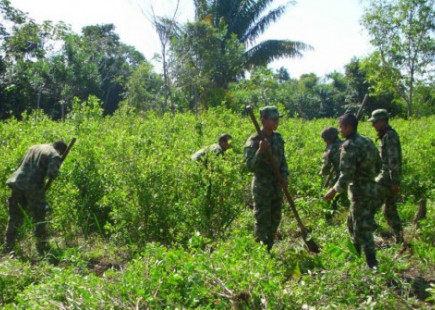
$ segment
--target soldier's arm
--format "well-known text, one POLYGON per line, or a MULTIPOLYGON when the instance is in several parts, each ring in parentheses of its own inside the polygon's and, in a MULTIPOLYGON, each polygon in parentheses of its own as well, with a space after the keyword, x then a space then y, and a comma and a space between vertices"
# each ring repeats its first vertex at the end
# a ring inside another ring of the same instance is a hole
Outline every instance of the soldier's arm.
POLYGON ((264 160, 265 156, 266 156, 265 153, 259 153, 258 150, 258 143, 256 143, 251 139, 250 138, 245 145, 244 150, 244 154, 245 164, 249 172, 254 172, 264 160))
POLYGON ((192 160, 197 161, 201 161, 203 158, 205 154, 205 150, 204 149, 200 149, 200 150, 194 153, 191 157, 192 160))
POLYGON ((398 138, 396 134, 392 135, 387 135, 387 146, 386 150, 389 170, 390 178, 393 185, 399 185, 401 181, 401 168, 400 147, 400 143, 398 138))
POLYGON ((340 174, 338 179, 336 183, 333 187, 336 192, 341 193, 346 191, 349 183, 353 180, 356 168, 356 154, 354 149, 348 145, 343 145, 340 155, 340 174))

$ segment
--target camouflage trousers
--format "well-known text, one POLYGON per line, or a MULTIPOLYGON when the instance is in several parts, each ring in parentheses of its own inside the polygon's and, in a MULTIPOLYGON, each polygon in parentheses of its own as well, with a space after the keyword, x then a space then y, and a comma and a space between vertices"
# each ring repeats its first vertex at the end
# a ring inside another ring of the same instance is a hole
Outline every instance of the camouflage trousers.
POLYGON ((350 188, 348 193, 350 201, 350 210, 347 222, 348 230, 353 243, 358 252, 360 252, 362 248, 367 256, 374 256, 376 252, 373 234, 374 226, 374 214, 373 210, 379 206, 379 202, 376 190, 376 184, 371 184, 366 186, 358 188, 350 188))
POLYGON ((390 188, 379 184, 378 187, 378 194, 380 199, 380 203, 375 210, 375 213, 382 205, 384 205, 383 209, 383 213, 386 220, 388 224, 393 230, 396 235, 402 231, 402 223, 399 216, 397 209, 397 195, 394 195, 390 188))
POLYGON ((11 196, 9 199, 9 219, 7 225, 5 236, 5 243, 4 252, 13 250, 18 234, 18 230, 22 225, 25 217, 28 213, 33 221, 34 229, 34 233, 37 238, 37 246, 38 252, 42 252, 46 249, 47 245, 48 234, 46 228, 46 223, 45 219, 46 213, 46 204, 43 191, 23 191, 13 188, 11 196))
POLYGON ((252 182, 252 192, 254 200, 254 211, 255 225, 254 234, 258 242, 261 242, 267 246, 269 251, 272 248, 277 230, 279 226, 282 216, 282 200, 283 196, 281 188, 278 186, 263 185, 252 182))

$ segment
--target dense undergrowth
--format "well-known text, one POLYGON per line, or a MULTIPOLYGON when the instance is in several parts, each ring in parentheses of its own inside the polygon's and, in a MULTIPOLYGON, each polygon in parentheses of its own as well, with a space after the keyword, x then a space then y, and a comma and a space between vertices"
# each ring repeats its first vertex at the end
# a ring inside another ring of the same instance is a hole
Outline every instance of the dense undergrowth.
MULTIPOLYGON (((290 190, 305 224, 312 230, 312 237, 323 247, 319 255, 308 254, 298 234, 297 226, 288 207, 284 207, 284 216, 276 245, 270 254, 252 238, 253 223, 249 190, 250 176, 244 169, 242 153, 244 142, 254 131, 247 117, 224 110, 210 110, 197 117, 193 114, 139 115, 122 108, 113 116, 103 118, 97 101, 92 99, 82 106, 78 104, 65 122, 54 122, 36 112, 21 121, 11 120, 0 123, 0 184, 4 182, 17 166, 26 149, 34 144, 77 137, 77 142, 63 166, 61 175, 54 183, 46 197, 53 210, 48 216, 51 238, 52 251, 43 259, 37 256, 31 236, 31 223, 25 223, 13 258, 3 257, 0 264, 0 306, 6 309, 229 309, 393 309, 432 308, 435 296, 434 202, 435 117, 406 120, 393 119, 392 124, 401 135, 404 159, 404 177, 399 211, 405 226, 405 237, 411 246, 403 251, 394 244, 382 214, 376 215, 381 227, 376 233, 380 266, 376 273, 368 270, 363 259, 356 256, 349 240, 345 225, 346 209, 343 205, 330 223, 324 219, 329 206, 322 199, 322 180, 317 174, 324 145, 320 137, 321 129, 336 124, 336 120, 328 119, 310 121, 282 118, 279 129, 286 142, 285 149, 290 171, 290 190), (191 160, 190 155, 203 146, 214 143, 222 132, 229 132, 233 137, 233 148, 222 158, 213 158, 212 164, 204 165, 191 160), (421 199, 428 199, 428 215, 414 227, 413 218, 421 199)), ((7 199, 10 191, 4 185, 0 189, 0 235, 2 239, 7 219, 7 199)), ((375 139, 375 133, 368 122, 362 122, 359 131, 375 139)))

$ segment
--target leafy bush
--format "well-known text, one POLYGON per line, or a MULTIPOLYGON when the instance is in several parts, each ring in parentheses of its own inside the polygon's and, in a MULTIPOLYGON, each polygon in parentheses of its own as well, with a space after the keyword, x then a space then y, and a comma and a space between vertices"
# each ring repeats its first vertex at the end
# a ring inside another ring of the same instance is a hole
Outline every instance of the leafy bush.
MULTIPOLYGON (((17 166, 24 153, 33 144, 77 137, 77 142, 61 169, 61 174, 47 194, 47 199, 53 209, 48 218, 53 238, 55 267, 44 261, 32 265, 25 260, 34 260, 30 240, 21 242, 17 255, 21 260, 2 258, 0 265, 0 305, 8 309, 24 308, 71 309, 179 308, 258 309, 362 308, 387 309, 406 307, 430 307, 423 299, 433 294, 427 274, 433 269, 435 258, 433 243, 433 195, 434 117, 408 120, 393 119, 392 124, 401 136, 404 159, 404 176, 399 210, 404 222, 406 239, 410 241, 412 251, 394 260, 399 248, 378 237, 380 265, 378 274, 370 272, 351 246, 345 226, 346 210, 342 205, 330 223, 325 221, 323 212, 330 207, 321 199, 323 182, 317 175, 324 146, 319 134, 324 127, 336 125, 336 120, 328 119, 310 121, 282 118, 279 129, 286 142, 285 149, 290 171, 290 189, 303 220, 312 231, 312 236, 324 249, 316 256, 307 253, 289 208, 285 204, 279 239, 271 254, 252 239, 253 217, 248 207, 250 176, 243 167, 243 144, 254 131, 246 116, 239 116, 223 109, 212 109, 198 116, 192 114, 134 115, 130 109, 120 109, 114 116, 102 117, 99 101, 91 97, 86 103, 76 103, 70 117, 63 122, 54 122, 38 112, 24 117, 23 122, 12 119, 0 123, 2 138, 0 142, 0 182, 4 183, 17 166), (190 160, 190 156, 198 149, 216 142, 224 131, 233 135, 233 148, 207 165, 190 160), (416 202, 423 198, 428 198, 428 215, 417 228, 411 224, 416 202), (94 261, 106 260, 111 254, 118 263, 106 265, 100 277, 93 270, 94 261), (419 276, 424 279, 421 290, 416 288, 419 276), (417 300, 417 290, 423 296, 417 300)), ((0 208, 0 238, 7 223, 7 208, 0 208)), ((360 131, 374 139, 376 134, 369 123, 361 122, 360 131)), ((0 188, 0 200, 6 205, 9 191, 5 186, 0 188)), ((376 217, 384 224, 381 214, 376 217)))

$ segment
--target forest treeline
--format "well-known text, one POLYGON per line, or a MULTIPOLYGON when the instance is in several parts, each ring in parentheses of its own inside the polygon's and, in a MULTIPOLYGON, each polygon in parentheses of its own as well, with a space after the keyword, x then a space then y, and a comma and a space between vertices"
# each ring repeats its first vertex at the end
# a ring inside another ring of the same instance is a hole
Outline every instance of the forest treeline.
POLYGON ((63 119, 71 110, 75 100, 84 101, 91 95, 100 98, 105 115, 111 114, 122 105, 133 107, 137 112, 152 110, 158 113, 201 110, 221 106, 240 112, 246 104, 257 105, 274 104, 284 106, 288 115, 306 118, 335 117, 347 111, 355 111, 368 93, 367 113, 376 108, 387 108, 394 116, 429 115, 435 113, 435 84, 433 67, 435 52, 433 0, 406 0, 372 1, 361 21, 371 35, 375 51, 365 58, 353 58, 344 68, 344 73, 334 72, 321 77, 311 72, 294 79, 285 67, 275 70, 266 67, 271 61, 284 57, 298 57, 313 48, 307 43, 284 40, 270 40, 251 45, 265 29, 285 12, 287 5, 267 9, 274 1, 261 0, 244 2, 239 0, 195 1, 195 21, 183 24, 169 18, 153 16, 153 24, 161 42, 160 67, 158 71, 136 48, 122 43, 113 24, 85 26, 80 33, 74 33, 67 24, 48 21, 38 23, 26 14, 12 6, 9 0, 0 0, 0 11, 3 22, 0 26, 0 119, 20 118, 24 112, 40 109, 54 119, 63 119), (378 34, 388 32, 394 22, 400 23, 390 37, 378 34), (418 13, 414 22, 408 15, 399 14, 408 11, 418 13))

